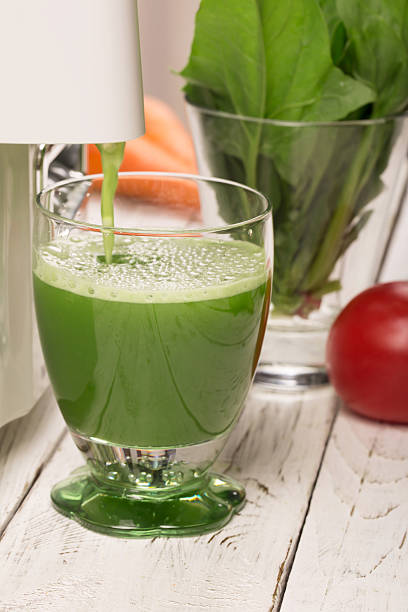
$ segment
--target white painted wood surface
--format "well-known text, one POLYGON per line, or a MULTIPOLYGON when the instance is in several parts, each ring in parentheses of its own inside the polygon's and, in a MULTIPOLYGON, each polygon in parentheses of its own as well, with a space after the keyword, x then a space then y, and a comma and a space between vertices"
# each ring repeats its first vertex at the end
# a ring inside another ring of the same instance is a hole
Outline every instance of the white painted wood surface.
POLYGON ((50 460, 61 437, 66 429, 50 389, 48 389, 41 397, 31 412, 25 417, 19 419, 0 429, 0 537, 9 522, 18 509, 30 490, 33 483, 38 477, 45 463, 50 460))
POLYGON ((226 448, 220 467, 245 483, 249 502, 225 529, 202 537, 185 539, 117 540, 88 531, 52 510, 49 499, 50 486, 83 461, 68 435, 61 441, 64 426, 49 392, 30 415, 0 430, 0 483, 1 517, 4 532, 0 542, 0 612, 87 610, 103 611, 113 609, 159 612, 163 610, 278 612, 406 612, 408 608, 408 427, 387 425, 363 419, 343 409, 336 417, 336 401, 329 390, 301 395, 274 395, 254 389, 244 414, 226 448))
POLYGON ((408 427, 387 425, 361 418, 343 409, 337 418, 314 493, 310 509, 288 583, 281 612, 301 611, 306 612, 407 612, 408 605, 408 427))
MULTIPOLYGON (((265 611, 278 609, 282 591, 297 543, 335 413, 336 403, 331 391, 295 396, 277 396, 254 391, 249 400, 245 413, 232 435, 220 467, 245 482, 249 501, 239 515, 221 531, 201 537, 184 539, 118 540, 90 532, 55 512, 50 506, 49 487, 82 461, 72 441, 67 437, 41 472, 16 514, 6 527, 0 545, 0 610, 10 612, 21 610, 90 610, 103 611, 113 609, 159 612, 165 610, 265 611)), ((16 464, 29 459, 21 446, 16 452, 16 464)))

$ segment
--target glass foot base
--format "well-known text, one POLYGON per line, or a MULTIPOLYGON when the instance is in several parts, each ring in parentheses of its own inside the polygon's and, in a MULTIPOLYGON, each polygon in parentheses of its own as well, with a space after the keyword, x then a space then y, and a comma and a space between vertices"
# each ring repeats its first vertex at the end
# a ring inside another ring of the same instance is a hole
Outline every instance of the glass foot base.
POLYGON ((241 509, 245 502, 245 490, 240 484, 226 476, 210 473, 197 484, 197 488, 181 489, 165 493, 146 493, 123 487, 111 486, 96 481, 86 465, 72 472, 69 478, 55 485, 50 494, 54 507, 64 515, 75 520, 85 527, 95 531, 114 536, 131 538, 165 536, 185 536, 198 535, 219 529, 229 522, 233 515, 241 509))
POLYGON ((315 366, 289 365, 272 364, 260 363, 257 369, 254 382, 278 391, 298 391, 313 387, 330 384, 327 372, 324 367, 315 366))

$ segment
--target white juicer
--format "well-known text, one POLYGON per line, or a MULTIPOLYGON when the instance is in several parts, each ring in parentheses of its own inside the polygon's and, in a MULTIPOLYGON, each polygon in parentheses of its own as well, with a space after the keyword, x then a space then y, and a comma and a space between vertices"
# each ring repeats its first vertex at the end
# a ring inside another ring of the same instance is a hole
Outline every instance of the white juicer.
POLYGON ((31 287, 31 213, 35 195, 47 177, 45 152, 54 149, 45 145, 119 142, 135 138, 144 132, 143 100, 137 6, 137 0, 0 0, 0 79, 1 87, 0 110, 0 426, 27 413, 33 405, 46 384, 46 377, 36 336, 31 287))

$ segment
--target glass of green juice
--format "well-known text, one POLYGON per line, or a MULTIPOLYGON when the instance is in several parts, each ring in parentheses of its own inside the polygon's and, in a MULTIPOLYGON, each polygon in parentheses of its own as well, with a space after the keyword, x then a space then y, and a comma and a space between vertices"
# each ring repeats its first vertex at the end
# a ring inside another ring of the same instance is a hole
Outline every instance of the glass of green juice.
POLYGON ((50 496, 56 509, 86 527, 107 534, 125 537, 144 537, 200 534, 222 527, 244 504, 246 494, 241 484, 210 469, 240 415, 258 362, 269 309, 273 253, 271 206, 260 192, 227 180, 162 173, 120 173, 114 205, 116 226, 107 228, 100 224, 101 175, 86 176, 65 181, 44 189, 37 198, 34 223, 33 278, 37 320, 45 361, 58 405, 74 441, 87 462, 54 487, 50 496), (113 250, 110 263, 106 262, 104 240, 108 234, 113 250), (237 211, 234 223, 225 223, 222 212, 228 209, 237 211))

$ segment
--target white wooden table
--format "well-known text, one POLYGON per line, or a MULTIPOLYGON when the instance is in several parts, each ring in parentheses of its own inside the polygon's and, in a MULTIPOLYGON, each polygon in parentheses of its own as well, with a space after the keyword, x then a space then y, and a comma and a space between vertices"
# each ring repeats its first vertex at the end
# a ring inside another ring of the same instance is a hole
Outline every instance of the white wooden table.
POLYGON ((45 393, 31 414, 0 430, 0 608, 1 612, 136 610, 141 612, 198 611, 366 612, 406 612, 408 608, 408 427, 384 425, 357 417, 340 406, 330 389, 294 395, 277 395, 254 388, 248 400, 246 409, 223 454, 221 467, 245 483, 247 490, 247 505, 223 530, 200 537, 181 539, 121 540, 90 532, 52 510, 49 497, 50 486, 83 461, 69 438, 50 391, 45 393))

